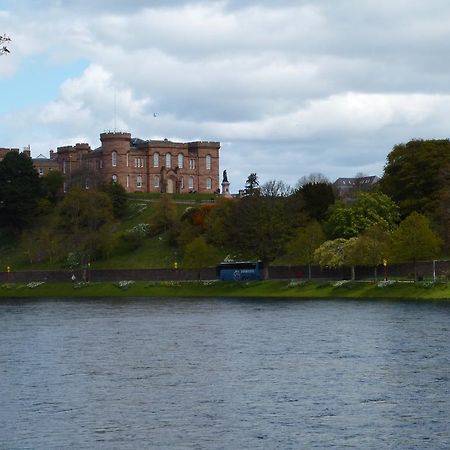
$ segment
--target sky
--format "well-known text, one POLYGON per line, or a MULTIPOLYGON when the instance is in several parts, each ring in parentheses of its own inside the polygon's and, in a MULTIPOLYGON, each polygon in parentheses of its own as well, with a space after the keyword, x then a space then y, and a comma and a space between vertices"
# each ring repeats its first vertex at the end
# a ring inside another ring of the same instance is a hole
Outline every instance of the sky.
POLYGON ((382 175, 387 156, 394 145, 414 139, 448 138, 450 132, 450 3, 446 0, 234 0, 212 1, 168 0, 0 0, 0 35, 7 34, 11 39, 10 54, 0 56, 0 147, 30 147, 35 157, 59 146, 88 142, 93 149, 100 145, 99 134, 108 130, 126 131, 142 139, 167 139, 182 142, 198 140, 221 142, 221 170, 227 169, 232 193, 241 189, 250 173, 256 172, 261 183, 271 180, 281 180, 293 186, 301 177, 320 172, 331 181, 357 174, 382 175))

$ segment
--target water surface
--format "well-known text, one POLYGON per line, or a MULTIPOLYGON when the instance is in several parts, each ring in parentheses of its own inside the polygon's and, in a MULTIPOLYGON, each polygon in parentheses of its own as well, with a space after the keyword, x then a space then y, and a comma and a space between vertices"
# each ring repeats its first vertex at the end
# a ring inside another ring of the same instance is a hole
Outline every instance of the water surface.
POLYGON ((182 300, 178 299, 116 300, 57 300, 7 301, 0 303, 0 448, 73 449, 235 449, 362 448, 450 449, 449 403, 450 337, 450 305, 446 303, 361 301, 229 300, 182 300))

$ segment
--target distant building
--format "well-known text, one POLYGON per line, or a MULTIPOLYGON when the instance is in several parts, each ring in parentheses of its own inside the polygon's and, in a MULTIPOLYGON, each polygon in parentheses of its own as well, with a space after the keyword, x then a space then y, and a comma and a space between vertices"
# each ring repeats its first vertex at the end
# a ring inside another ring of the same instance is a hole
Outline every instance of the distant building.
MULTIPOLYGON (((194 192, 205 193, 220 193, 219 166, 219 155, 220 143, 199 141, 183 143, 172 142, 166 139, 162 140, 144 140, 137 138, 132 138, 130 133, 124 132, 107 132, 100 135, 101 146, 93 150, 88 143, 78 143, 73 146, 58 147, 56 151, 50 150, 50 159, 40 155, 32 160, 41 177, 52 170, 59 170, 65 175, 66 181, 70 182, 72 176, 84 170, 92 174, 97 179, 103 182, 113 181, 122 184, 128 192, 151 192, 184 193, 194 192)), ((9 151, 19 149, 0 149, 0 158, 9 151)), ((89 187, 87 180, 85 187, 89 187)))
POLYGON ((363 176, 365 177, 347 178, 339 178, 333 183, 333 187, 337 197, 346 200, 353 199, 356 193, 362 191, 371 191, 379 181, 381 179, 377 176, 363 176))

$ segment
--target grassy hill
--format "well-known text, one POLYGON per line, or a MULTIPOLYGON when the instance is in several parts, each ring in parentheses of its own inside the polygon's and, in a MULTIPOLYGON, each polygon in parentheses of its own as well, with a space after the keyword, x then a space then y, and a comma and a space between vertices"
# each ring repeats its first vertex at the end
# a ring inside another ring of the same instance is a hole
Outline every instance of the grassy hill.
MULTIPOLYGON (((162 235, 144 238, 137 249, 131 250, 120 237, 125 231, 139 224, 148 224, 152 215, 155 205, 162 194, 152 194, 137 193, 129 195, 129 208, 125 217, 115 225, 115 234, 118 239, 115 246, 108 258, 92 262, 91 268, 168 268, 173 267, 175 261, 179 262, 180 256, 177 248, 171 245, 166 235, 162 235)), ((65 267, 65 258, 55 261, 29 262, 25 240, 26 233, 20 238, 0 233, 0 270, 5 270, 6 266, 10 266, 12 270, 43 269, 60 269, 65 267)), ((187 208, 201 203, 214 201, 214 197, 207 194, 175 194, 174 199, 176 203, 178 216, 182 214, 187 208)), ((45 220, 51 221, 53 212, 45 220)))

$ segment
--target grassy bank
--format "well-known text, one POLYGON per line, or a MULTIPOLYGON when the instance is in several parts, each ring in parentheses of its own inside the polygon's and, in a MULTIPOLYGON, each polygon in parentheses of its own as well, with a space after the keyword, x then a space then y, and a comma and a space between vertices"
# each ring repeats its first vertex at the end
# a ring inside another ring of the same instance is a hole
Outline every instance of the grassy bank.
POLYGON ((188 297, 259 298, 311 298, 325 299, 329 298, 356 299, 362 298, 371 299, 413 299, 436 300, 450 300, 450 284, 446 283, 416 283, 400 282, 386 285, 369 282, 357 282, 303 283, 284 281, 265 281, 246 283, 222 282, 149 282, 91 283, 87 284, 55 283, 4 284, 0 286, 0 298, 66 298, 121 297, 188 297))

